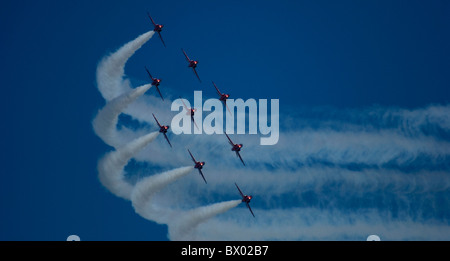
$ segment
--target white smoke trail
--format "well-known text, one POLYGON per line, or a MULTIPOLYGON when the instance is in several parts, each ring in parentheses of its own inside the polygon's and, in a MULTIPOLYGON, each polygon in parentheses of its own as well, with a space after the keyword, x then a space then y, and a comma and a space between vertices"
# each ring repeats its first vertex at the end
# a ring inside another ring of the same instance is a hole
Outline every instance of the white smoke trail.
POLYGON ((182 240, 193 239, 192 231, 201 223, 238 205, 242 200, 234 200, 212 204, 207 206, 201 207, 188 211, 176 210, 162 206, 156 202, 152 202, 152 197, 171 183, 193 171, 194 167, 182 167, 169 171, 144 178, 137 183, 132 191, 131 200, 136 213, 149 220, 162 224, 169 224, 169 237, 173 240, 182 240))
POLYGON ((110 152, 101 159, 99 160, 98 165, 99 178, 102 184, 117 196, 125 199, 130 200, 133 186, 124 179, 124 168, 132 157, 149 143, 153 141, 158 136, 159 132, 153 132, 136 139, 115 151, 110 152))
POLYGON ((169 227, 169 236, 171 240, 191 240, 195 239, 195 235, 193 233, 199 224, 208 220, 217 215, 225 212, 232 208, 236 207, 240 203, 243 201, 239 200, 231 200, 229 201, 221 202, 197 208, 194 209, 181 214, 178 218, 171 223, 169 227))
POLYGON ((147 84, 131 90, 115 98, 110 101, 99 111, 97 115, 93 121, 93 127, 96 134, 107 144, 116 148, 123 145, 123 141, 120 140, 117 131, 116 126, 118 122, 118 117, 127 106, 134 101, 148 90, 149 90, 152 85, 151 84, 147 84))
MULTIPOLYGON (((123 79, 125 63, 141 46, 153 36, 154 31, 143 34, 134 40, 126 44, 117 51, 101 61, 97 69, 97 80, 98 88, 107 103, 98 113, 92 123, 95 133, 107 144, 117 149, 108 153, 100 159, 97 166, 101 183, 111 192, 117 196, 131 201, 136 213, 147 219, 163 224, 177 224, 177 229, 182 233, 193 230, 198 224, 239 204, 240 200, 223 202, 185 212, 167 206, 163 206, 152 201, 154 195, 170 184, 191 172, 194 168, 190 166, 170 170, 163 173, 147 177, 137 181, 134 185, 125 180, 125 167, 134 156, 159 135, 158 131, 147 134, 130 141, 130 137, 122 131, 117 131, 118 117, 131 104, 139 97, 143 95, 152 85, 148 84, 132 89, 128 81, 123 79)), ((177 239, 182 235, 172 233, 177 239)))
POLYGON ((269 210, 259 209, 256 223, 252 217, 248 218, 248 211, 242 208, 242 213, 237 211, 232 213, 234 218, 227 217, 226 213, 224 217, 209 220, 196 229, 196 236, 202 240, 236 240, 236 239, 248 241, 263 240, 350 240, 365 241, 368 235, 375 234, 380 236, 382 241, 399 240, 421 240, 425 239, 444 240, 449 240, 450 227, 437 221, 419 222, 406 217, 401 219, 394 218, 387 213, 383 214, 374 209, 362 210, 354 212, 350 212, 333 209, 303 208, 278 209, 274 208, 269 210))
POLYGON ((132 192, 131 197, 132 204, 136 212, 143 217, 150 220, 155 221, 159 223, 166 223, 164 214, 165 212, 154 206, 151 201, 153 196, 158 192, 171 183, 184 176, 190 173, 194 168, 193 166, 188 166, 186 167, 182 167, 164 172, 160 174, 155 175, 143 178, 143 179, 138 181, 134 188, 132 192))
MULTIPOLYGON (((383 167, 396 164, 400 167, 407 167, 411 164, 426 157, 429 162, 440 166, 445 165, 450 157, 450 129, 447 125, 450 119, 444 112, 450 113, 450 106, 429 106, 423 109, 399 111, 394 109, 374 109, 375 111, 364 109, 360 113, 355 110, 342 113, 335 119, 329 119, 340 112, 333 112, 326 115, 322 111, 318 117, 323 121, 306 119, 314 122, 313 126, 308 126, 308 121, 301 119, 293 119, 288 114, 282 117, 283 121, 301 121, 301 127, 295 128, 286 128, 280 136, 278 144, 274 146, 266 146, 262 148, 259 144, 260 135, 240 135, 233 141, 245 143, 245 148, 243 152, 246 163, 253 165, 292 169, 300 164, 310 166, 319 162, 333 164, 362 164, 377 167, 383 167), (365 122, 366 118, 372 118, 369 122, 365 122), (440 132, 444 133, 444 138, 440 137, 440 132)), ((194 142, 201 147, 215 148, 208 151, 213 156, 209 160, 210 164, 226 166, 235 160, 235 154, 223 153, 228 145, 223 142, 225 136, 215 135, 195 135, 189 140, 194 142), (223 150, 216 147, 225 147, 223 150)), ((127 108, 127 112, 134 118, 140 121, 152 122, 151 116, 142 112, 155 110, 147 99, 141 99, 127 108)), ((140 154, 138 159, 158 164, 171 165, 173 161, 164 156, 151 157, 146 154, 140 154)), ((170 112, 158 112, 163 118, 173 117, 170 112)), ((183 157, 183 151, 173 151, 177 158, 183 157)))
MULTIPOLYGON (((345 111, 335 118, 333 113, 327 112, 325 116, 315 121, 298 117, 291 119, 304 125, 293 131, 284 132, 276 146, 262 148, 256 145, 257 135, 238 136, 245 141, 244 159, 252 168, 243 169, 234 154, 224 152, 230 150, 225 140, 212 136, 197 135, 187 140, 179 139, 178 146, 194 145, 205 149, 199 152, 199 159, 207 154, 209 165, 219 169, 214 181, 203 188, 186 176, 182 182, 174 182, 166 189, 167 185, 185 175, 181 168, 139 180, 134 187, 124 180, 124 167, 130 156, 142 161, 173 167, 185 158, 186 150, 171 150, 170 158, 160 151, 150 147, 138 155, 132 153, 127 155, 112 152, 99 161, 99 167, 104 173, 99 176, 103 184, 115 194, 131 200, 136 212, 145 218, 168 225, 170 239, 177 240, 248 240, 349 239, 358 240, 361 234, 367 236, 373 227, 378 233, 386 233, 391 240, 402 239, 448 239, 448 195, 450 184, 447 165, 450 156, 448 132, 450 128, 449 106, 432 106, 422 109, 409 110, 385 108, 366 109, 361 112, 345 111), (256 205, 257 219, 253 219, 247 210, 232 214, 222 213, 239 204, 240 200, 223 202, 190 210, 178 209, 169 203, 205 202, 213 195, 228 195, 236 178, 250 191, 257 191, 256 205), (425 164, 411 171, 405 171, 411 164, 425 164), (418 227, 420 231, 415 231, 412 227, 418 227), (219 217, 210 219, 221 212, 219 217)), ((127 81, 123 79, 124 66, 127 60, 146 40, 145 34, 121 48, 116 59, 114 54, 102 60, 97 71, 98 88, 107 101, 121 103, 104 109, 99 113, 96 133, 109 144, 121 150, 125 141, 130 139, 124 131, 116 132, 117 118, 120 112, 128 114, 134 119, 154 123, 149 113, 156 111, 153 96, 137 100, 128 106, 118 101, 120 96, 132 90, 127 81)), ((169 113, 162 109, 158 116, 169 118, 169 113)), ((131 137, 137 137, 137 131, 133 131, 131 137)))
POLYGON ((144 44, 154 35, 154 31, 152 30, 141 35, 132 41, 131 41, 112 54, 102 59, 97 68, 97 87, 105 100, 109 101, 122 94, 130 89, 128 82, 124 82, 123 78, 124 74, 124 66, 128 59, 144 44))

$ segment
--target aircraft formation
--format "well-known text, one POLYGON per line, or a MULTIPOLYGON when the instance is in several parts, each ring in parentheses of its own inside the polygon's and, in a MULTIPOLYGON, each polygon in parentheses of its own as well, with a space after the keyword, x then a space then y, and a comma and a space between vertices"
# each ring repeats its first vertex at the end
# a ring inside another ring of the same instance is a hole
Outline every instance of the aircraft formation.
MULTIPOLYGON (((188 63, 188 67, 192 69, 199 82, 201 83, 201 80, 198 74, 196 69, 198 64, 198 60, 191 60, 183 48, 180 48, 185 58, 188 63)), ((232 145, 231 151, 235 152, 237 157, 238 157, 244 166, 246 165, 239 152, 240 152, 244 144, 235 144, 230 138, 226 132, 225 134, 231 147, 232 145)), ((207 181, 202 171, 205 162, 197 161, 194 157, 190 150, 188 148, 188 152, 191 158, 194 163, 194 168, 197 169, 200 175, 207 185, 207 181)), ((144 67, 151 81, 151 85, 155 87, 158 93, 162 100, 164 100, 163 96, 159 88, 162 79, 155 78, 153 77, 147 67, 144 67)), ((252 198, 252 195, 246 195, 242 192, 236 182, 235 185, 239 193, 242 198, 242 202, 246 204, 246 205, 253 217, 255 216, 249 204, 252 198)), ((160 39, 164 47, 167 47, 162 37, 161 33, 164 26, 155 22, 148 12, 146 12, 154 27, 153 31, 158 33, 160 39)), ((167 125, 161 125, 156 116, 152 113, 155 120, 160 129, 159 132, 163 134, 170 147, 173 148, 167 135, 168 129, 171 127, 167 125)), ((224 104, 230 114, 232 113, 226 103, 227 99, 231 96, 229 94, 221 93, 220 91, 214 82, 212 83, 216 91, 219 96, 219 100, 224 104)), ((198 130, 198 127, 194 119, 194 115, 197 109, 193 108, 188 108, 181 97, 180 98, 188 115, 190 115, 192 121, 198 130)))

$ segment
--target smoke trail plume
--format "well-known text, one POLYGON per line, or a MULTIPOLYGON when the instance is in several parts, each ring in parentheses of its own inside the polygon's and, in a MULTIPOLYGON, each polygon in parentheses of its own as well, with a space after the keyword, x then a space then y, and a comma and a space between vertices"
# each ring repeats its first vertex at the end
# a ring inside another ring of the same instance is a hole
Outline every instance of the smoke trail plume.
POLYGON ((176 210, 169 208, 161 208, 156 202, 152 202, 152 197, 171 183, 180 178, 192 172, 193 168, 189 166, 175 169, 156 175, 144 178, 137 183, 132 192, 131 201, 136 213, 149 220, 162 224, 169 224, 169 235, 170 239, 174 240, 193 239, 192 231, 201 223, 238 205, 242 200, 231 200, 193 209, 189 211, 176 210))
POLYGON ((122 112, 129 104, 133 102, 151 88, 152 84, 147 84, 131 90, 113 99, 106 104, 105 107, 100 110, 99 111, 96 117, 93 121, 93 125, 95 133, 107 144, 116 148, 123 145, 123 142, 119 138, 117 131, 116 126, 118 122, 118 117, 122 112))
POLYGON ((138 138, 118 149, 107 154, 101 159, 99 161, 98 166, 99 178, 102 184, 117 196, 125 199, 130 200, 132 190, 133 186, 124 179, 124 168, 128 162, 132 157, 149 143, 151 142, 158 136, 159 132, 153 132, 138 138))
POLYGON ((163 215, 158 209, 151 204, 152 197, 158 192, 171 183, 184 176, 190 173, 194 168, 193 166, 189 166, 185 167, 182 167, 164 172, 160 174, 155 175, 143 178, 142 180, 138 181, 135 187, 132 192, 131 197, 132 204, 136 212, 143 217, 147 219, 155 221, 159 223, 165 223, 163 215))
POLYGON ((284 127, 277 146, 259 146, 257 135, 236 136, 236 142, 245 142, 243 156, 248 166, 243 168, 235 155, 231 153, 225 137, 220 138, 215 135, 195 135, 186 139, 182 136, 174 137, 178 148, 195 146, 203 148, 195 155, 208 161, 209 171, 215 172, 207 186, 198 186, 199 182, 188 175, 194 167, 182 167, 139 179, 135 185, 126 181, 124 167, 132 157, 154 166, 175 167, 190 161, 185 149, 144 147, 151 141, 150 134, 137 138, 144 130, 132 130, 125 127, 117 132, 118 116, 122 112, 137 120, 155 126, 151 113, 156 112, 163 119, 170 118, 170 112, 162 107, 160 111, 155 106, 157 98, 147 96, 137 99, 150 86, 144 85, 133 90, 124 76, 125 63, 153 34, 149 32, 140 36, 101 61, 97 70, 98 88, 107 103, 93 122, 95 134, 117 150, 105 155, 98 163, 99 178, 104 186, 117 196, 130 200, 137 214, 161 224, 168 224, 168 238, 175 240, 346 240, 365 240, 369 233, 379 233, 383 240, 449 239, 450 223, 450 163, 450 105, 431 105, 424 108, 406 109, 379 107, 347 110, 323 108, 296 109, 283 116, 284 127), (253 219, 247 210, 224 213, 239 204, 239 199, 208 205, 215 196, 234 198, 237 193, 233 184, 236 180, 245 185, 245 191, 259 193, 253 204, 257 218, 253 219), (202 206, 191 210, 188 206, 202 206))
POLYGON ((103 97, 107 101, 111 100, 130 89, 128 82, 124 82, 123 78, 124 74, 124 66, 128 59, 144 44, 155 34, 153 30, 139 36, 136 40, 131 41, 112 54, 102 59, 97 68, 97 86, 103 97))
POLYGON ((184 213, 176 220, 169 226, 169 235, 171 240, 191 240, 196 238, 192 233, 197 227, 201 223, 217 215, 225 212, 232 208, 236 207, 242 200, 231 200, 229 201, 221 202, 193 209, 184 213))
MULTIPOLYGON (((124 78, 124 66, 128 59, 146 42, 153 36, 154 32, 150 31, 141 35, 134 40, 126 44, 114 53, 102 59, 97 68, 97 82, 98 88, 107 103, 98 113, 92 123, 95 133, 107 144, 117 149, 103 156, 98 163, 99 180, 110 192, 117 196, 131 201, 136 213, 149 220, 168 225, 175 224, 180 233, 191 232, 198 224, 239 204, 240 200, 222 202, 188 211, 184 211, 160 204, 153 199, 154 195, 170 184, 192 172, 193 166, 176 168, 162 173, 143 178, 132 184, 125 179, 125 167, 132 158, 159 135, 158 131, 141 136, 132 140, 128 134, 117 130, 118 118, 120 114, 125 112, 128 106, 145 93, 152 86, 148 84, 132 89, 128 81, 124 78)), ((177 231, 172 233, 174 238, 181 238, 177 231)))

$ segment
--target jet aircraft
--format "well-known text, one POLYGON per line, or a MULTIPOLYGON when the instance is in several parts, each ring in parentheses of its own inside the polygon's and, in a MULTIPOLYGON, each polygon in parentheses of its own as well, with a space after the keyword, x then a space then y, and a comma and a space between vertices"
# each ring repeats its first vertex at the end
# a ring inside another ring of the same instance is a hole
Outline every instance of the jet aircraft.
POLYGON ((188 55, 186 53, 183 49, 181 49, 185 57, 189 64, 188 63, 188 67, 191 67, 193 70, 199 81, 201 82, 201 81, 196 70, 196 69, 198 62, 199 61, 189 59, 188 55))
POLYGON ((232 147, 231 150, 234 151, 235 151, 236 155, 237 155, 245 167, 245 164, 239 152, 243 146, 243 144, 234 144, 225 131, 225 134, 228 139, 229 143, 232 147))
POLYGON ((202 177, 206 184, 207 184, 207 182, 202 172, 202 169, 205 164, 205 162, 202 162, 196 161, 189 149, 188 150, 188 151, 192 159, 195 164, 194 168, 198 169, 199 173, 202 177))
POLYGON ((244 202, 250 211, 253 216, 254 218, 255 216, 249 204, 252 198, 252 196, 250 195, 244 195, 236 183, 235 184, 236 186, 239 191, 239 192, 242 197, 242 202, 244 202))
POLYGON ((156 24, 148 12, 147 11, 148 17, 149 17, 151 21, 154 26, 154 27, 153 31, 157 32, 164 46, 165 47, 166 47, 165 43, 161 35, 162 27, 163 29, 164 25, 156 24))
POLYGON ((165 125, 161 125, 153 113, 152 114, 160 129, 159 131, 161 134, 162 132, 164 136, 171 148, 172 146, 168 138, 166 132, 167 134, 167 132, 170 127, 171 126, 165 125))
POLYGON ((162 95, 158 86, 160 85, 161 80, 157 78, 153 78, 151 74, 147 68, 146 66, 145 69, 147 72, 149 76, 152 81, 151 85, 155 86, 157 91, 158 91, 159 94, 163 101, 164 101, 164 99, 162 95))

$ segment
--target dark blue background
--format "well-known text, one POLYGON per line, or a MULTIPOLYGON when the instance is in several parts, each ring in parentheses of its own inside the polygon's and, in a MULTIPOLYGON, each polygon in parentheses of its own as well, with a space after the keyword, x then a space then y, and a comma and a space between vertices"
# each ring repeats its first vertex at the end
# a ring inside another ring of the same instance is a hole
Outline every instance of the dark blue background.
POLYGON ((156 21, 165 25, 163 35, 167 49, 155 38, 127 62, 126 73, 135 82, 146 82, 145 64, 173 90, 191 94, 183 89, 204 88, 214 94, 209 83, 211 78, 220 86, 228 86, 229 93, 238 90, 242 98, 279 98, 282 112, 300 106, 330 106, 340 108, 362 108, 376 104, 412 108, 449 102, 450 58, 450 1, 349 1, 51 1, 3 1, 0 5, 0 64, 2 127, 0 186, 0 240, 64 240, 69 234, 77 234, 84 240, 166 240, 166 227, 147 221, 135 214, 129 203, 112 195, 97 180, 96 162, 109 148, 93 132, 91 122, 98 109, 105 104, 96 87, 95 76, 97 64, 103 56, 152 28, 145 11, 150 11, 156 21), (180 50, 181 46, 200 62, 198 71, 204 82, 202 87, 192 80, 193 74, 187 69, 183 75, 173 75, 177 68, 186 66, 180 50))

